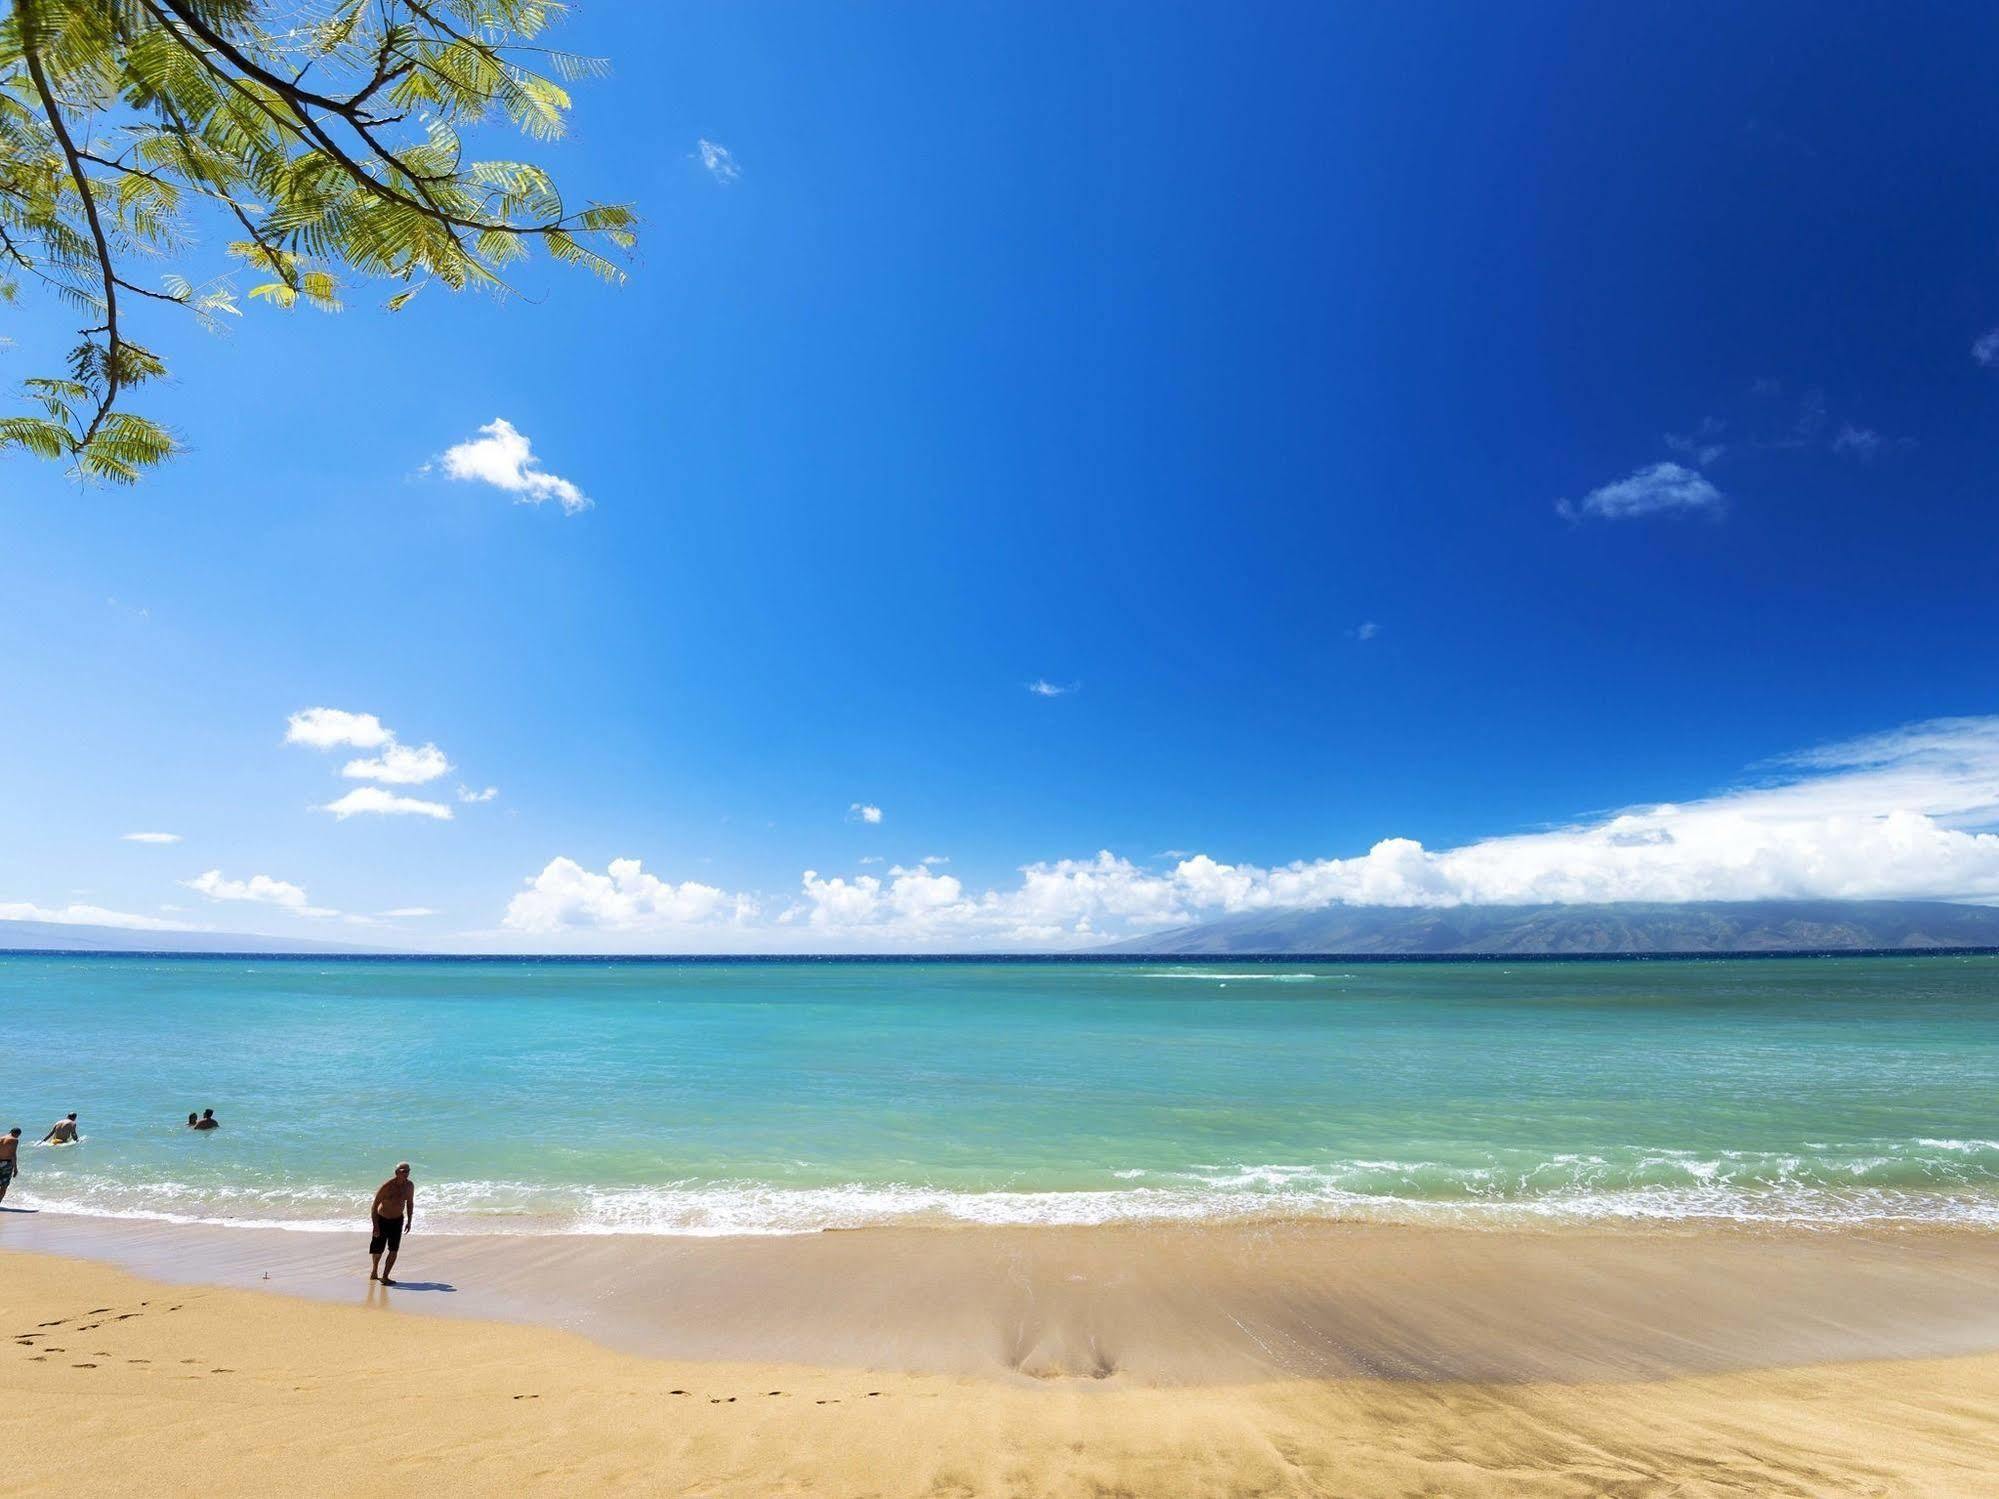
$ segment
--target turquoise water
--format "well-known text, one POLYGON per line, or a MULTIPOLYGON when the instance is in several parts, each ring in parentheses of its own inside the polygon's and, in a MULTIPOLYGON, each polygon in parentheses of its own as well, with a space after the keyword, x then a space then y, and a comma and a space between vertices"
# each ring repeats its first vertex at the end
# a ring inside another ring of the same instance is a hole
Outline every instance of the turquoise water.
POLYGON ((7 1204, 103 1214, 347 1228, 396 1159, 411 1159, 432 1226, 503 1231, 777 1232, 890 1221, 1076 1222, 1300 1212, 1375 1218, 1564 1219, 1999 1220, 1999 958, 1957 957, 1539 964, 690 964, 75 958, 0 956, 6 1054, 0 1112, 35 1139, 64 1111, 81 1112, 83 1144, 22 1151, 24 1174, 7 1204), (181 1121, 212 1106, 225 1128, 197 1136, 181 1121))

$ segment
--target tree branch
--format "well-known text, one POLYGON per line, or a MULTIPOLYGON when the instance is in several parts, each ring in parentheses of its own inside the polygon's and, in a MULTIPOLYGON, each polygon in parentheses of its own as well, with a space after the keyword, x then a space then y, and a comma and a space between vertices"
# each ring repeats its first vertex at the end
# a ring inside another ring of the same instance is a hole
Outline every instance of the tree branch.
POLYGON ((64 154, 96 246, 104 293, 107 338, 103 391, 96 410, 75 446, 80 449, 89 445, 114 404, 122 384, 121 355, 123 344, 118 327, 117 284, 110 248, 101 223, 91 185, 43 68, 33 22, 33 0, 17 0, 23 58, 44 112, 64 154))

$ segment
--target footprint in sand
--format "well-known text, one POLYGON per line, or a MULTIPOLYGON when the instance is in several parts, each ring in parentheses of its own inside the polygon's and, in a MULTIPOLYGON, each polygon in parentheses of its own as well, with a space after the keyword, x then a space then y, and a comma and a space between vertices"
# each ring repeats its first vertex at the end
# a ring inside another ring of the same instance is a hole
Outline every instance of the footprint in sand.
POLYGON ((183 1364, 195 1364, 199 1362, 199 1360, 194 1358, 182 1358, 179 1362, 183 1364))
POLYGON ((151 1360, 143 1358, 131 1358, 126 1361, 131 1364, 139 1365, 150 1364, 151 1360))
POLYGON ((230 1368, 212 1368, 208 1373, 215 1374, 225 1374, 237 1372, 230 1368))
POLYGON ((766 1393, 771 1397, 779 1397, 785 1393, 780 1390, 773 1390, 766 1393))
POLYGON ((683 1389, 672 1389, 668 1394, 675 1396, 683 1396, 689 1393, 683 1389))
POLYGON ((516 1394, 511 1397, 515 1400, 536 1399, 541 1398, 537 1392, 533 1394, 516 1394))
POLYGON ((37 1324, 38 1328, 46 1328, 59 1326, 63 1325, 69 1319, 55 1319, 57 1320, 37 1324))
POLYGON ((48 1361, 46 1355, 35 1355, 28 1361, 40 1362, 44 1362, 48 1361))
POLYGON ((82 1362, 72 1364, 72 1368, 87 1369, 93 1369, 98 1367, 96 1363, 82 1362))
POLYGON ((91 1309, 85 1315, 96 1315, 105 1312, 112 1311, 111 1307, 91 1309))

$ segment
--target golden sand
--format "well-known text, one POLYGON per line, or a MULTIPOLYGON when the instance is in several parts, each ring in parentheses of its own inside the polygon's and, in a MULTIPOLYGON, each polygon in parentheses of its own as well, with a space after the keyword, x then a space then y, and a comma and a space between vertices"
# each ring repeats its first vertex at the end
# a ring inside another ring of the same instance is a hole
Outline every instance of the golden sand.
POLYGON ((11 1252, 0 1256, 0 1491, 98 1495, 647 1493, 712 1496, 1049 1496, 1857 1494, 1956 1496, 1999 1493, 1999 1356, 1838 1364, 1626 1383, 1457 1383, 1348 1378, 1122 1388, 1119 1379, 1000 1380, 743 1363, 662 1361, 612 1351, 552 1329, 412 1315, 380 1306, 334 1306, 255 1291, 165 1286, 99 1265, 11 1252))

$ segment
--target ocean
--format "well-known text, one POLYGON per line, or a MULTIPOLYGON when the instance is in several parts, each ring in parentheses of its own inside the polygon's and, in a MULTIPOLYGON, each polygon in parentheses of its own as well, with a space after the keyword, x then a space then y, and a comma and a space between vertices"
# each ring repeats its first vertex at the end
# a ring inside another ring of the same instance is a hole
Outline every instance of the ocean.
POLYGON ((883 1223, 1062 1223, 1300 1215, 1489 1224, 1731 1219, 1827 1225, 1860 1222, 1999 1224, 1999 957, 1961 955, 1626 962, 760 962, 351 960, 0 955, 0 1124, 27 1132, 10 1209, 350 1231, 396 1160, 414 1163, 420 1223, 432 1230, 697 1235, 795 1232, 883 1223), (71 1148, 27 1145, 74 1108, 84 1137, 71 1148), (224 1128, 190 1133, 185 1115, 212 1106, 224 1128))

